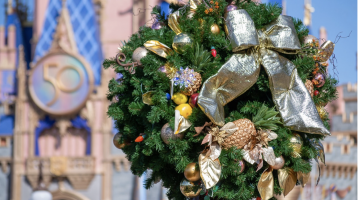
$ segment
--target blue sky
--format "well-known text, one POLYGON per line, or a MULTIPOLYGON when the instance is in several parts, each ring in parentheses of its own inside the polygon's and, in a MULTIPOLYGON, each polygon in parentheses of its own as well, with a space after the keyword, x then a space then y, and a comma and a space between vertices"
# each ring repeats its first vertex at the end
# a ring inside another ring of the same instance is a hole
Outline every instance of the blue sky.
MULTIPOLYGON (((357 82, 357 72, 356 68, 357 64, 356 58, 357 50, 357 0, 311 0, 315 11, 312 15, 312 21, 311 34, 317 37, 319 36, 319 30, 322 25, 326 28, 329 40, 335 41, 336 36, 339 34, 346 37, 351 32, 350 38, 343 38, 335 45, 335 55, 337 59, 337 63, 336 63, 339 81, 339 84, 344 84, 349 82, 353 83, 357 82)), ((304 0, 286 0, 287 10, 287 15, 297 18, 303 19, 304 10, 303 12, 304 0)), ((0 0, 0 26, 4 24, 5 20, 4 13, 4 4, 6 0, 0 0)), ((33 0, 23 0, 23 2, 28 2, 30 6, 30 10, 33 10, 33 0)), ((269 2, 269 0, 262 0, 263 4, 269 2)), ((332 66, 330 63, 330 73, 333 74, 332 70, 332 66)), ((277 2, 281 0, 273 0, 277 2)))

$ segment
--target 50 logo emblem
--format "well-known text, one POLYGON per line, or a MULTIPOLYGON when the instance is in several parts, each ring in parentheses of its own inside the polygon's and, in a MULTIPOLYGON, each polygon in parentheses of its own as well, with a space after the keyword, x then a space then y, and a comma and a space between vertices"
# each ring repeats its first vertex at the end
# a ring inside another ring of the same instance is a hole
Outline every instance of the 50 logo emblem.
POLYGON ((49 68, 53 67, 54 68, 58 68, 58 64, 45 64, 43 70, 43 76, 44 80, 52 84, 55 90, 55 94, 52 100, 45 104, 50 107, 52 105, 57 101, 59 93, 59 90, 63 92, 69 93, 77 91, 82 85, 83 83, 83 72, 79 70, 72 66, 65 66, 60 69, 57 73, 55 77, 51 77, 49 74, 49 68), (61 76, 64 72, 72 70, 76 71, 79 75, 79 80, 78 84, 73 87, 68 87, 63 83, 61 79, 61 76))

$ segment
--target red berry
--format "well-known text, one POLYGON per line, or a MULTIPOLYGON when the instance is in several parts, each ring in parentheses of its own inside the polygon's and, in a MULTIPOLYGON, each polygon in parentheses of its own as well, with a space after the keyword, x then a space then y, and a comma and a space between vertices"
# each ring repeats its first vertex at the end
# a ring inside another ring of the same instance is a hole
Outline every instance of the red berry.
POLYGON ((315 90, 314 92, 314 96, 317 96, 319 93, 319 91, 315 90))
POLYGON ((144 140, 143 136, 138 136, 135 140, 135 142, 142 142, 144 140))

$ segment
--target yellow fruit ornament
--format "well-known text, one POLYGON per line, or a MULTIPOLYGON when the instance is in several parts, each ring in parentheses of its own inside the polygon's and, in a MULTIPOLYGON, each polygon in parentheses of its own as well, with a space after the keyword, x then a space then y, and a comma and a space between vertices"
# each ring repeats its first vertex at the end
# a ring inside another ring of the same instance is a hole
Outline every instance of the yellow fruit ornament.
POLYGON ((185 118, 187 119, 192 113, 192 107, 188 104, 184 103, 186 104, 181 104, 174 109, 180 111, 180 115, 181 115, 185 118))
POLYGON ((176 93, 172 96, 172 100, 178 105, 184 104, 188 101, 188 97, 185 95, 181 93, 176 93))

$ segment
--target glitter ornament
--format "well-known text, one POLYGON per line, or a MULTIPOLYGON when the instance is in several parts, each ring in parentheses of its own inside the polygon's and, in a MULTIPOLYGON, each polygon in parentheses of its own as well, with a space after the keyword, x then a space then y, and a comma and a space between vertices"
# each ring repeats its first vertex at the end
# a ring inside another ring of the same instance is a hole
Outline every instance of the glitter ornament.
POLYGON ((294 158, 301 157, 301 155, 300 155, 303 142, 301 136, 299 134, 295 133, 294 133, 292 137, 290 139, 290 145, 293 149, 292 155, 294 158))
POLYGON ((199 90, 200 87, 202 82, 202 79, 200 74, 196 72, 195 73, 193 69, 186 68, 185 70, 181 67, 176 73, 173 80, 174 80, 174 86, 178 86, 185 91, 182 92, 182 93, 188 96, 190 96, 199 90))
POLYGON ((135 62, 140 62, 141 59, 147 55, 148 51, 144 46, 143 46, 136 48, 132 55, 132 60, 135 62))
POLYGON ((192 182, 198 181, 200 178, 200 172, 198 168, 196 168, 196 163, 189 163, 186 167, 184 171, 184 175, 186 179, 192 182))
POLYGON ((328 117, 328 114, 324 107, 325 106, 316 106, 316 108, 321 119, 324 120, 328 117))
POLYGON ((167 123, 162 127, 161 132, 161 138, 165 144, 169 144, 170 140, 169 142, 170 139, 174 140, 183 139, 184 135, 183 133, 174 134, 174 131, 170 128, 169 123, 167 123))
POLYGON ((272 167, 272 168, 277 170, 282 168, 284 166, 285 162, 284 158, 281 156, 279 158, 278 156, 275 160, 275 165, 270 166, 272 167))
POLYGON ((312 81, 314 85, 314 86, 319 88, 323 86, 325 83, 325 75, 321 73, 317 73, 314 77, 314 79, 312 81))

